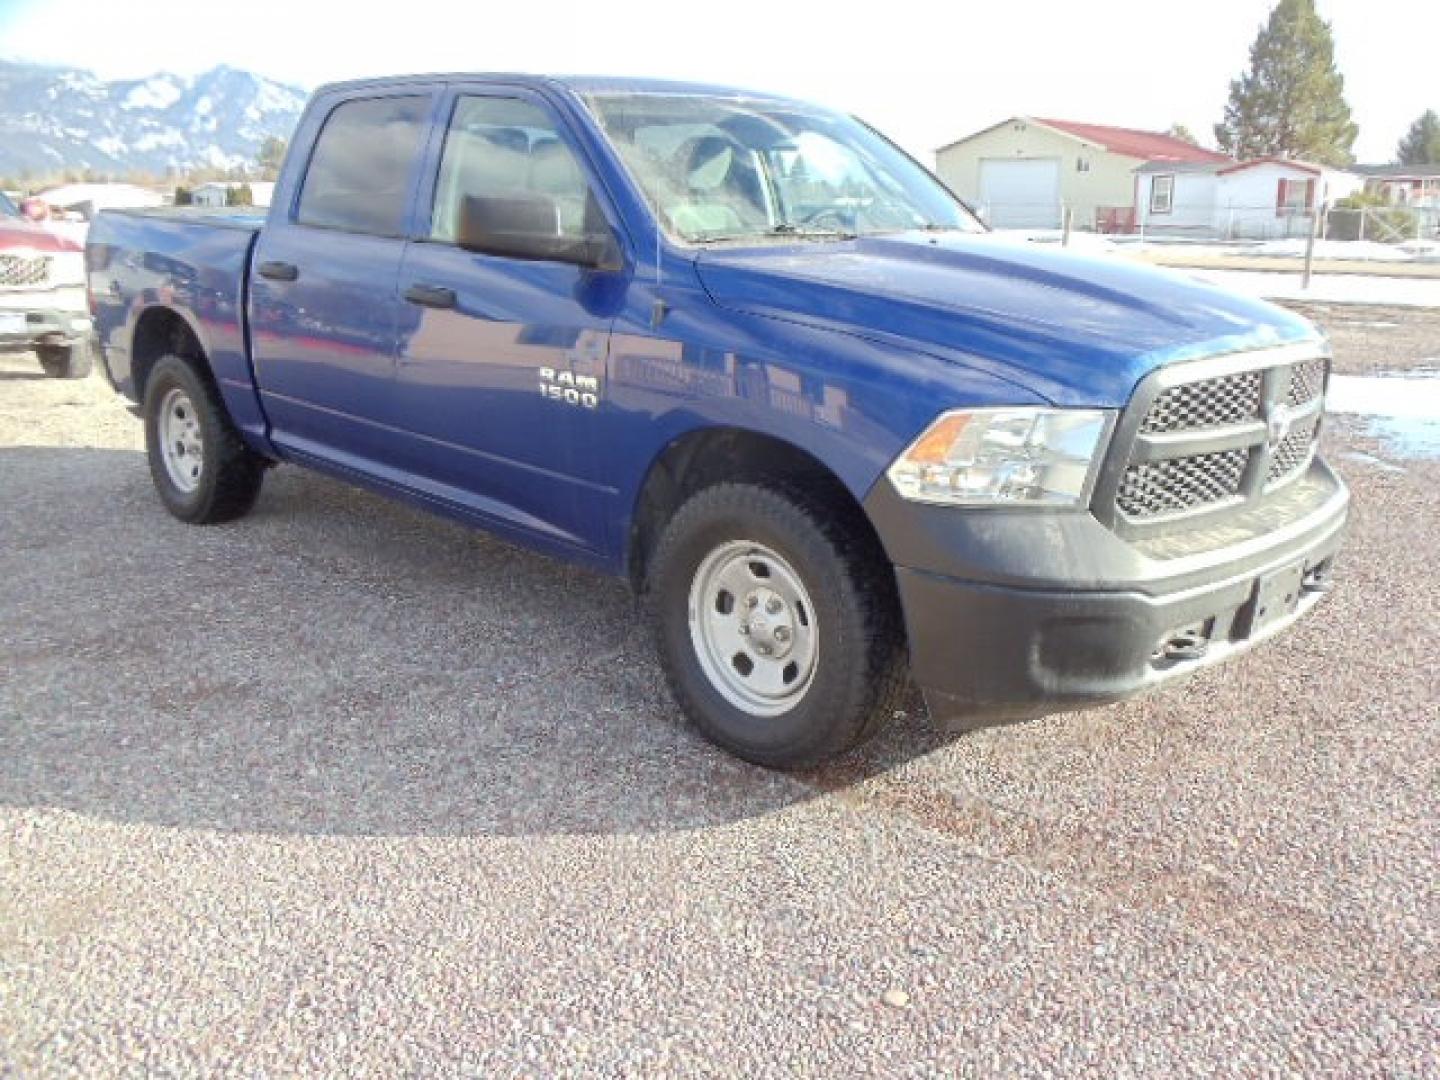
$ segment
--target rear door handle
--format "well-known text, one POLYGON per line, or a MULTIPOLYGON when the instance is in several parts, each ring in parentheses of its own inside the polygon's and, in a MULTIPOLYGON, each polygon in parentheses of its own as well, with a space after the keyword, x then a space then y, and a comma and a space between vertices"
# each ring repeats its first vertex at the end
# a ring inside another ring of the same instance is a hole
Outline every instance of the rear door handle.
POLYGON ((418 305, 444 309, 455 308, 457 301, 457 296, 454 290, 449 288, 423 284, 413 284, 404 291, 405 299, 418 305))
POLYGON ((268 279, 280 281, 295 281, 299 275, 298 267, 291 263, 280 261, 267 261, 259 264, 258 273, 268 279))

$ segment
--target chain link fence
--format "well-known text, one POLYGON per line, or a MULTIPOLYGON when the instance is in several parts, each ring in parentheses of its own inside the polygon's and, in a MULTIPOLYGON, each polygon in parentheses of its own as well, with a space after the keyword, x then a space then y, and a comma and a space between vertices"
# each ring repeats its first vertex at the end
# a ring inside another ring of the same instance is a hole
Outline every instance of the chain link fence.
POLYGON ((1206 243, 1281 241, 1305 241, 1313 234, 1318 240, 1400 245, 1421 241, 1440 241, 1440 205, 1421 204, 1353 207, 1327 206, 1316 211, 1301 207, 1277 207, 1275 203, 1213 207, 1185 207, 1177 204, 1165 213, 1154 213, 1142 206, 1070 206, 1063 203, 995 202, 974 204, 974 208, 993 228, 1028 232, 1065 231, 1101 234, 1122 241, 1128 239, 1206 243))

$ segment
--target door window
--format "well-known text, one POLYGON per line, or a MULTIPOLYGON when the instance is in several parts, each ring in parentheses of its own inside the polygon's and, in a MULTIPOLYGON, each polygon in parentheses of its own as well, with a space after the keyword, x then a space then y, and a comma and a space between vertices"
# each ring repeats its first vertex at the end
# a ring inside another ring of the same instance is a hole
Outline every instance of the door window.
POLYGON ((552 201, 556 208, 556 236, 579 240, 587 236, 587 216, 596 214, 582 169, 545 109, 527 101, 511 98, 467 96, 458 99, 446 137, 437 181, 430 235, 435 241, 456 241, 462 202, 466 196, 517 198, 540 196, 552 201))
POLYGON ((336 107, 325 122, 307 170, 297 212, 297 222, 306 225, 390 237, 403 235, 411 172, 426 132, 430 99, 422 95, 351 100, 336 107))

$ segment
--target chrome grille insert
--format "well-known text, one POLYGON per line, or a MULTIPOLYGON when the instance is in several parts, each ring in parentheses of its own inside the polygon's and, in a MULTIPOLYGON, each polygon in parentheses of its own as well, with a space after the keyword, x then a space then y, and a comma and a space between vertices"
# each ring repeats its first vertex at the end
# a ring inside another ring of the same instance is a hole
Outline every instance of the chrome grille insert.
POLYGON ((1120 530, 1150 531, 1163 523, 1194 518, 1246 504, 1302 477, 1310 467, 1319 433, 1329 360, 1317 346, 1293 345, 1184 363, 1159 369, 1141 383, 1121 423, 1092 508, 1098 517, 1120 530))
POLYGON ((1328 361, 1324 358, 1317 358, 1295 364, 1290 370, 1290 376, 1286 396, 1286 405, 1292 407, 1298 407, 1308 403, 1323 393, 1328 361))
POLYGON ((1141 431, 1147 433, 1167 433, 1242 422, 1246 420, 1258 418, 1261 401, 1262 374, 1258 369, 1172 387, 1159 394, 1142 422, 1141 431))
POLYGON ((1309 464, 1315 448, 1319 423, 1318 417, 1291 431, 1272 451, 1266 479, 1266 487, 1273 487, 1285 481, 1309 464))
POLYGON ((1197 505, 1221 502, 1237 497, 1250 454, 1245 448, 1130 465, 1127 469, 1116 501, 1123 513, 1132 518, 1145 518, 1185 511, 1197 505))
POLYGON ((0 254, 0 287, 27 287, 42 286, 47 283, 50 275, 49 257, 43 255, 29 256, 10 254, 0 254))

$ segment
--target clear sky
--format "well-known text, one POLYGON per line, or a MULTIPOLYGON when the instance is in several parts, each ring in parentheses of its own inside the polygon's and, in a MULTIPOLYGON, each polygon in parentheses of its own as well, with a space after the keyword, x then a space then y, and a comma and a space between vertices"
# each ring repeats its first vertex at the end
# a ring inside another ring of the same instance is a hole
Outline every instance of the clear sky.
MULTIPOLYGON (((112 79, 166 70, 188 75, 224 62, 309 88, 336 78, 409 71, 490 70, 646 75, 728 83, 786 93, 857 112, 928 162, 935 147, 1018 113, 1162 130, 1178 120, 1206 141, 1273 0, 1040 0, 1006 3, 920 3, 909 0, 705 0, 589 0, 415 0, 411 3, 246 0, 219 4, 197 0, 0 0, 0 56, 75 65, 112 79)), ((1407 125, 1427 107, 1440 108, 1440 3, 1435 0, 1319 0, 1321 14, 1333 23, 1339 64, 1360 134, 1356 149, 1362 161, 1388 161, 1407 125)))

